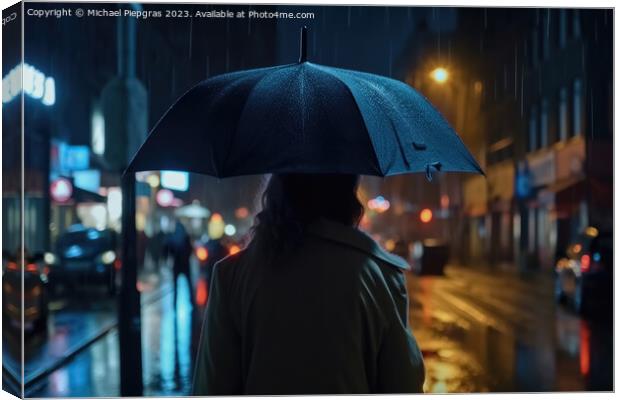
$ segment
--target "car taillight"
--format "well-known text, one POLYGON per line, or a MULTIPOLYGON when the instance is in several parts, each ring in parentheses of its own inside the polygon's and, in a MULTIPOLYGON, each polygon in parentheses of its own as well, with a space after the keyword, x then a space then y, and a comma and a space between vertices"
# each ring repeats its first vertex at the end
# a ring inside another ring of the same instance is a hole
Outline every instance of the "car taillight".
POLYGON ((8 262, 7 267, 7 269, 15 271, 18 270, 18 267, 16 262, 8 262))
POLYGON ((27 263, 26 270, 28 272, 34 273, 38 272, 38 269, 36 264, 34 263, 29 263, 28 265, 27 263))
POLYGON ((114 267, 116 271, 120 270, 122 265, 122 261, 118 258, 114 261, 114 267))
POLYGON ((196 250, 196 257, 197 257, 199 261, 203 262, 207 260, 208 256, 208 252, 206 248, 204 247, 198 247, 196 250))
POLYGON ((588 254, 583 254, 581 258, 581 271, 582 273, 587 272, 590 270, 590 260, 591 262, 590 255, 588 254))

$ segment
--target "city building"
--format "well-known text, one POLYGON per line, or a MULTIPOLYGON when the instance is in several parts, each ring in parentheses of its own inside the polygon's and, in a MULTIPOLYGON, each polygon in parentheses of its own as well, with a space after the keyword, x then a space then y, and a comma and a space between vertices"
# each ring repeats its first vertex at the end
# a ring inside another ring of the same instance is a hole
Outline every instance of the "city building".
MULTIPOLYGON (((275 23, 245 25, 245 21, 190 19, 178 24, 171 24, 166 20, 153 19, 147 24, 136 24, 135 19, 108 17, 85 19, 65 19, 61 25, 54 19, 28 18, 24 49, 24 90, 25 94, 24 123, 24 210, 30 222, 24 226, 25 241, 33 252, 53 251, 55 241, 70 225, 80 223, 100 229, 109 228, 120 231, 121 205, 120 175, 122 171, 122 162, 144 139, 148 131, 177 98, 196 83, 213 75, 244 68, 261 67, 275 63, 275 23), (106 90, 114 85, 116 77, 128 68, 133 71, 135 92, 143 92, 143 108, 139 113, 143 121, 141 134, 125 138, 106 108, 106 90), (72 46, 51 46, 40 38, 51 33, 59 43, 72 43, 72 46), (260 38, 250 42, 247 35, 260 38)), ((18 178, 20 131, 14 129, 10 135, 6 134, 3 149, 3 212, 10 224, 3 224, 4 248, 14 252, 19 243, 20 193, 21 186, 18 178)), ((137 226, 143 230, 146 214, 156 216, 158 209, 164 214, 170 211, 156 203, 155 196, 161 186, 138 182, 137 226)), ((6 127, 13 123, 18 129, 21 118, 19 95, 2 93, 6 127)), ((209 192, 205 187, 207 180, 198 179, 187 189, 173 191, 178 204, 188 204, 209 192)), ((19 94, 19 51, 13 58, 5 58, 3 66, 6 82, 17 79, 16 90, 19 94)), ((143 7, 150 10, 163 10, 166 6, 154 5, 119 5, 114 7, 143 7)), ((110 5, 100 4, 91 7, 102 9, 110 5)), ((41 9, 54 6, 42 4, 41 9)))
MULTIPOLYGON (((460 262, 471 264, 504 265, 510 268, 550 268, 556 258, 581 231, 591 225, 610 231, 612 204, 612 76, 611 43, 612 15, 609 10, 464 8, 458 10, 453 27, 438 28, 433 14, 419 25, 401 59, 405 80, 427 97, 446 116, 485 170, 486 176, 465 176, 446 186, 457 192, 450 194, 450 204, 459 216, 453 222, 450 234, 460 239, 453 241, 453 253, 460 262)), ((441 196, 436 193, 434 203, 438 204, 441 196)))

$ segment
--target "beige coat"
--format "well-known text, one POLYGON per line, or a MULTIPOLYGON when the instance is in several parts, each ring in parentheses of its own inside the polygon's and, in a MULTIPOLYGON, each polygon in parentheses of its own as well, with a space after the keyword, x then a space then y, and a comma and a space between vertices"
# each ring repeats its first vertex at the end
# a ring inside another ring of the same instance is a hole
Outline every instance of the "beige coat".
POLYGON ((403 270, 409 267, 404 260, 383 250, 375 241, 359 230, 322 219, 311 226, 302 247, 280 267, 267 266, 254 246, 219 262, 214 269, 209 300, 199 348, 193 390, 195 395, 255 394, 343 394, 366 393, 406 393, 421 392, 424 379, 424 368, 422 356, 408 326, 408 300, 403 270))

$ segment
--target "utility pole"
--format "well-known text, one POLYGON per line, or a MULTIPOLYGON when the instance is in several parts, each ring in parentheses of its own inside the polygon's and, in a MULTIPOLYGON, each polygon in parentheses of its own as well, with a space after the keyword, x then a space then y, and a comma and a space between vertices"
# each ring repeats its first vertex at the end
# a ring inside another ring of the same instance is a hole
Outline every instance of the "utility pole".
MULTIPOLYGON (((120 17, 117 20, 117 76, 108 83, 102 93, 102 101, 106 130, 106 142, 104 158, 121 175, 122 207, 121 285, 118 300, 118 320, 120 363, 120 395, 136 397, 143 394, 142 372, 141 315, 140 294, 137 289, 136 227, 135 223, 136 201, 136 192, 135 177, 133 173, 122 175, 140 145, 146 137, 148 127, 147 110, 147 92, 135 75, 136 19, 120 17)), ((141 6, 133 3, 131 7, 139 10, 141 6)))

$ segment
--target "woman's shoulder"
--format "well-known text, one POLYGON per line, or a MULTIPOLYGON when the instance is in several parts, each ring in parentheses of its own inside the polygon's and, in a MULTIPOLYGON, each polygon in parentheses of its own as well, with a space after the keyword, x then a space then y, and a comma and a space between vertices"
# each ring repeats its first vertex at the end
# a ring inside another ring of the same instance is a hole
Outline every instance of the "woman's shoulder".
POLYGON ((241 260, 244 258, 246 253, 247 253, 247 249, 244 248, 233 254, 229 254, 216 262, 214 268, 221 270, 230 270, 236 268, 236 266, 240 264, 241 260))
POLYGON ((371 236, 356 228, 333 222, 328 220, 322 219, 310 227, 309 232, 314 236, 330 242, 372 260, 391 271, 398 273, 411 269, 406 260, 383 249, 371 236))

